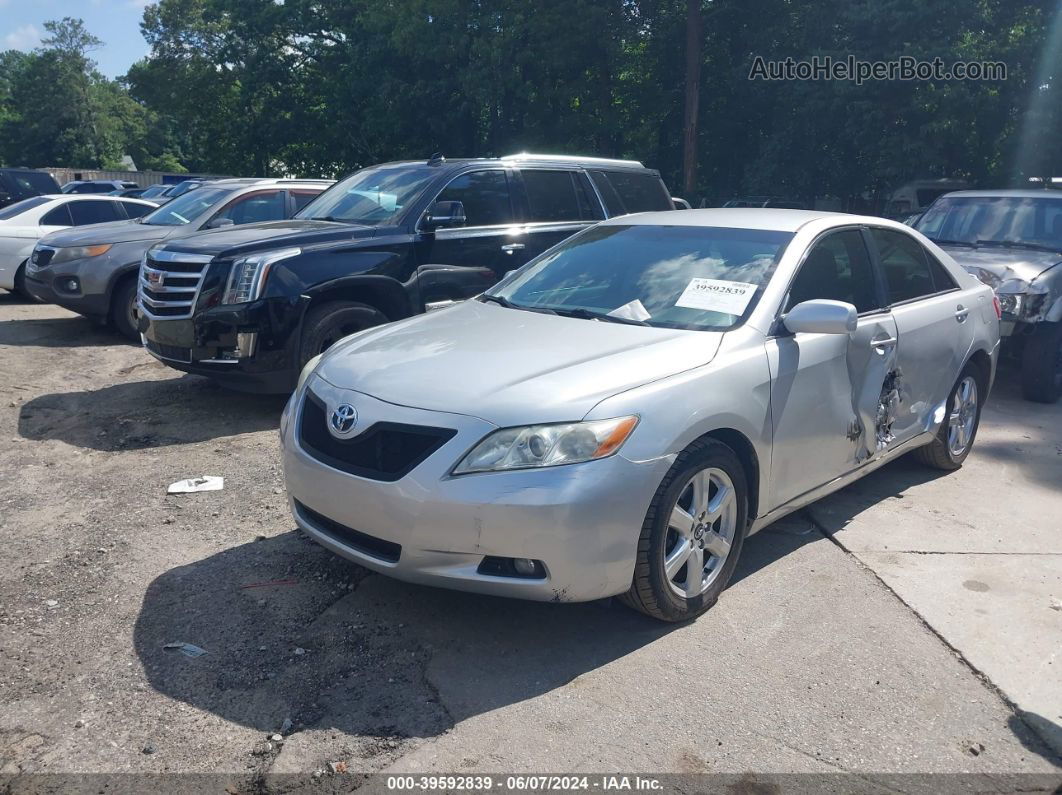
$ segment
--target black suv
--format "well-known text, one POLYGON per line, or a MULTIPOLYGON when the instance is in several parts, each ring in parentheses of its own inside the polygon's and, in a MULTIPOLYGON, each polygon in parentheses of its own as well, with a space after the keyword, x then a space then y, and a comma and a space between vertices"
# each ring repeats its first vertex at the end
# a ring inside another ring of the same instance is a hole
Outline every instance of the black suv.
POLYGON ((477 295, 507 273, 583 228, 605 218, 628 213, 671 209, 675 206, 658 172, 633 161, 521 154, 495 159, 432 160, 383 164, 355 172, 318 197, 290 220, 207 232, 150 249, 140 269, 140 329, 148 352, 175 369, 214 377, 227 386, 245 390, 290 392, 304 363, 344 336, 477 295))
POLYGON ((41 195, 59 194, 61 192, 58 184, 49 172, 25 168, 0 168, 0 208, 19 201, 41 195))

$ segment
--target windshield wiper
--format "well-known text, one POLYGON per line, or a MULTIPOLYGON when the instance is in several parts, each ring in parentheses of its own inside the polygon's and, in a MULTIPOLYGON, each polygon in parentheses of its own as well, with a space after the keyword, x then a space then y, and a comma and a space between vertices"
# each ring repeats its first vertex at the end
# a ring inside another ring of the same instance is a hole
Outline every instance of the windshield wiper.
POLYGON ((482 294, 477 297, 482 302, 486 302, 495 303, 505 308, 539 313, 556 315, 558 313, 551 309, 543 307, 539 307, 515 304, 502 296, 490 294, 482 294))
POLYGON ((943 246, 943 245, 962 246, 973 248, 977 247, 974 243, 967 241, 954 240, 930 238, 935 244, 943 246))
POLYGON ((583 319, 642 326, 650 326, 649 322, 597 312, 583 308, 574 308, 570 309, 554 308, 552 311, 556 314, 563 316, 583 319))
POLYGON ((1062 251, 1062 246, 1054 246, 1020 241, 1002 240, 977 240, 977 246, 996 246, 1006 248, 1019 248, 1049 252, 1054 253, 1062 251))

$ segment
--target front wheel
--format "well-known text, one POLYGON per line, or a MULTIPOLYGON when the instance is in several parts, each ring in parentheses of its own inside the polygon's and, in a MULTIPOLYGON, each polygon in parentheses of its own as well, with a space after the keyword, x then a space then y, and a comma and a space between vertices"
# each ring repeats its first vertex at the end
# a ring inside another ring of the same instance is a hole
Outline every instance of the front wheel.
POLYGON ((745 472, 736 454, 727 446, 715 440, 698 441, 680 454, 657 490, 646 516, 638 543, 634 576, 630 590, 619 598, 626 604, 657 619, 674 622, 691 619, 711 608, 727 585, 737 564, 747 526, 748 492, 745 472))
POLYGON ((986 388, 975 365, 968 365, 960 375, 948 399, 946 420, 941 426, 933 441, 915 451, 918 460, 927 466, 947 471, 957 470, 961 467, 971 451, 979 425, 982 405, 982 397, 986 388))
POLYGON ((123 336, 132 341, 136 342, 140 340, 138 325, 137 292, 137 278, 127 278, 114 289, 111 304, 111 321, 113 325, 123 336))
POLYGON ((1062 396, 1062 322, 1039 324, 1026 339, 1022 359, 1022 387, 1023 395, 1027 400, 1049 404, 1057 402, 1062 396))
POLYGON ((307 313, 304 321, 300 347, 300 369, 313 357, 323 352, 340 339, 360 331, 388 322, 388 318, 378 310, 368 305, 355 302, 333 301, 311 308, 307 313))

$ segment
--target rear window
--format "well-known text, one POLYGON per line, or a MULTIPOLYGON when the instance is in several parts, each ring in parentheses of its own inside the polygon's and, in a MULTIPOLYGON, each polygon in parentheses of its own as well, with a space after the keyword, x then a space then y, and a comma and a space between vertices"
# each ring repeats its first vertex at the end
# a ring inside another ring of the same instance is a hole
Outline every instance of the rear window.
POLYGON ((591 176, 600 191, 611 216, 621 214, 675 209, 671 198, 660 179, 655 175, 639 172, 617 171, 592 171, 591 176))
POLYGON ((27 211, 44 204, 49 203, 50 199, 43 197, 33 197, 10 205, 0 211, 0 220, 9 220, 27 211))

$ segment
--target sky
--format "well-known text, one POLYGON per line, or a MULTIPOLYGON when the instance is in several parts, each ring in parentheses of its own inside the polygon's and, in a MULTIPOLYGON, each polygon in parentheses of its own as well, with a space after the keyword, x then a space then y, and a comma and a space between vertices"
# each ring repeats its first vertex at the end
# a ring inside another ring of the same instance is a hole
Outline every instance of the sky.
POLYGON ((112 78, 125 74, 132 63, 147 55, 148 47, 140 32, 139 24, 148 0, 0 0, 0 50, 15 49, 30 51, 39 45, 41 36, 47 35, 42 23, 68 16, 82 19, 89 31, 104 42, 104 47, 88 54, 97 62, 99 70, 108 77, 112 78))

